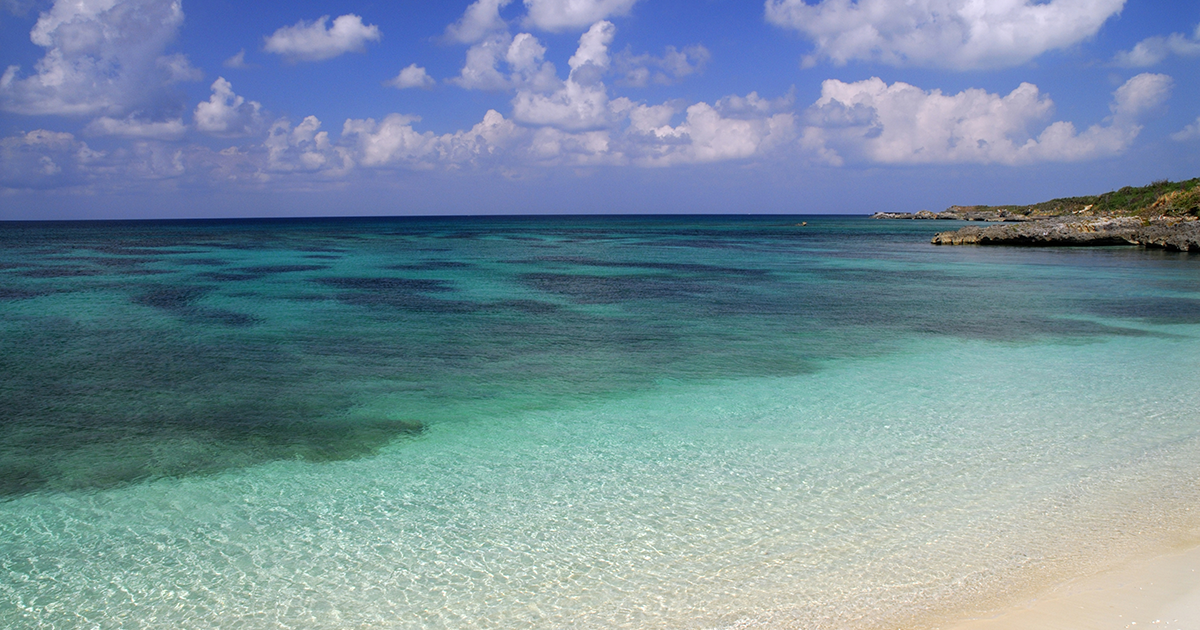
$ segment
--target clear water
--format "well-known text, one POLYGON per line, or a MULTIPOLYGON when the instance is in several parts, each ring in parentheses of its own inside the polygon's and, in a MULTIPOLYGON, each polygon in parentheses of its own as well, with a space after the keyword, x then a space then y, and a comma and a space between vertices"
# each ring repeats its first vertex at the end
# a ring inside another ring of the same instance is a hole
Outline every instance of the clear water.
POLYGON ((848 217, 562 217, 1 225, 0 244, 0 626, 16 628, 395 628, 730 627, 867 628, 913 624, 1001 603, 1049 582, 1200 537, 1200 257, 1126 248, 1031 250, 927 245, 938 225, 848 217))

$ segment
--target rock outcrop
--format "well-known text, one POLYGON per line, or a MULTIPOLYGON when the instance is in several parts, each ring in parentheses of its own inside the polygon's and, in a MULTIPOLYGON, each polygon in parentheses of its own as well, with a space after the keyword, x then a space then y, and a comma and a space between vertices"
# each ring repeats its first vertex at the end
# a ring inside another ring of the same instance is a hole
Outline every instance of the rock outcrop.
POLYGON ((936 213, 926 210, 922 210, 915 213, 877 212, 873 214, 871 218, 880 219, 936 220, 957 220, 995 222, 1020 222, 1032 220, 1028 216, 1012 213, 1006 210, 975 206, 952 206, 946 210, 936 213))
POLYGON ((984 227, 968 226, 958 230, 938 233, 930 241, 937 245, 964 245, 1067 246, 1133 245, 1177 251, 1200 252, 1200 221, 1162 218, 1148 220, 1134 217, 1094 217, 1090 218, 1052 218, 984 227))

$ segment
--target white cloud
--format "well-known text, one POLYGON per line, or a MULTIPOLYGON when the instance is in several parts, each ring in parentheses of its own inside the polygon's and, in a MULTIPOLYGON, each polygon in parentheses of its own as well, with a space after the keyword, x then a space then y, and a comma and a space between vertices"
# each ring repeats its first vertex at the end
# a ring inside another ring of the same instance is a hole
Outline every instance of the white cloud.
POLYGON ((481 121, 470 129, 438 137, 437 150, 441 161, 452 164, 476 163, 487 160, 504 160, 512 157, 512 153, 516 151, 522 138, 528 136, 528 131, 518 126, 513 122, 494 110, 488 110, 481 121))
POLYGON ((794 89, 787 94, 775 99, 762 99, 755 91, 744 96, 732 95, 720 98, 716 104, 716 109, 724 114, 735 116, 751 116, 791 110, 795 103, 794 89))
POLYGON ((614 151, 612 133, 607 130, 600 130, 580 132, 569 132, 550 127, 543 127, 534 132, 528 149, 530 158, 545 165, 552 165, 565 163, 576 166, 622 165, 627 163, 626 155, 618 151, 614 151))
POLYGON ((164 49, 174 38, 184 18, 179 0, 56 0, 50 10, 41 14, 30 35, 33 43, 46 49, 45 55, 35 66, 33 75, 21 79, 19 66, 9 66, 0 79, 0 108, 9 112, 32 115, 121 115, 163 98, 164 86, 173 81, 196 79, 199 72, 181 55, 162 56, 164 49))
POLYGON ((795 29, 813 40, 816 46, 814 56, 806 58, 806 65, 812 65, 820 57, 839 65, 856 60, 875 61, 901 66, 940 67, 961 70, 980 68, 1011 67, 1025 63, 1045 52, 1074 45, 1095 34, 1108 19, 1122 10, 1125 0, 911 0, 903 2, 892 0, 821 0, 814 5, 800 0, 766 0, 765 13, 768 21, 779 26, 795 29))
POLYGON ((1200 24, 1190 37, 1182 33, 1174 33, 1166 37, 1158 36, 1148 38, 1141 41, 1128 51, 1120 51, 1114 56, 1113 64, 1124 67, 1147 67, 1155 65, 1173 54, 1184 57, 1191 57, 1200 55, 1200 24))
POLYGON ((405 68, 395 77, 383 84, 399 89, 420 88, 427 89, 432 87, 436 83, 424 67, 420 67, 413 63, 405 68))
POLYGON ((498 63, 504 58, 511 43, 510 37, 506 33, 495 35, 470 47, 467 52, 465 64, 458 77, 449 79, 450 82, 466 89, 495 90, 507 90, 511 85, 508 77, 497 69, 498 63))
POLYGON ((513 117, 519 121, 538 126, 552 126, 567 130, 580 130, 600 128, 610 124, 613 120, 606 88, 600 79, 609 66, 608 46, 615 36, 615 28, 609 21, 599 21, 580 37, 578 49, 568 62, 571 69, 569 76, 559 89, 551 93, 540 93, 529 90, 519 90, 513 101, 513 117))
POLYGON ((73 134, 41 129, 0 139, 0 186, 12 189, 36 189, 55 188, 82 184, 86 182, 85 166, 104 157, 104 153, 91 150, 85 143, 76 140, 73 134))
POLYGON ((501 158, 511 159, 519 140, 529 133, 493 110, 489 110, 481 122, 469 130, 438 136, 430 132, 417 132, 411 125, 420 118, 393 113, 380 122, 370 119, 349 119, 343 125, 342 144, 349 148, 355 161, 365 167, 399 166, 422 169, 438 165, 451 166, 501 158))
MULTIPOLYGON (((635 130, 644 132, 651 141, 642 144, 640 154, 635 163, 648 166, 667 166, 684 163, 711 162, 752 158, 795 139, 795 116, 789 113, 741 118, 724 116, 714 107, 702 102, 687 107, 685 120, 675 128, 667 125, 646 129, 650 120, 633 116, 635 130)), ((750 94, 751 98, 757 99, 757 94, 750 94)))
POLYGON ((809 126, 803 130, 802 145, 829 163, 840 164, 846 159, 891 164, 940 163, 1016 164, 1049 161, 1075 161, 1116 155, 1125 150, 1140 132, 1139 118, 1160 106, 1169 94, 1172 79, 1164 75, 1142 74, 1131 79, 1114 92, 1113 112, 1104 125, 1094 125, 1081 133, 1069 122, 1054 122, 1034 135, 1054 109, 1050 98, 1041 94, 1035 85, 1024 83, 1004 97, 974 88, 949 96, 938 90, 926 91, 900 81, 889 86, 877 77, 851 84, 829 79, 822 84, 822 95, 808 111, 809 126))
POLYGON ((513 100, 513 116, 518 121, 536 126, 551 126, 569 130, 579 130, 609 126, 613 121, 606 90, 603 84, 584 85, 568 80, 560 90, 549 94, 536 93, 531 91, 520 91, 513 100))
POLYGON ((1156 109, 1165 103, 1173 86, 1173 80, 1168 75, 1160 74, 1142 73, 1130 79, 1114 92, 1114 101, 1110 107, 1116 122, 1135 122, 1139 117, 1156 109))
POLYGON ((588 30, 580 37, 579 44, 576 53, 567 61, 572 73, 589 64, 601 70, 607 69, 609 65, 608 47, 615 37, 616 27, 609 21, 598 21, 590 26, 588 30))
POLYGON ((144 180, 160 180, 177 178, 187 173, 187 168, 184 149, 155 142, 137 142, 130 149, 114 152, 109 164, 94 170, 107 175, 115 175, 119 178, 134 178, 144 180))
POLYGON ((1200 116, 1194 122, 1186 126, 1178 132, 1171 134, 1171 139, 1182 142, 1191 140, 1200 139, 1200 116))
POLYGON ((269 130, 264 144, 268 153, 266 169, 275 172, 312 172, 323 171, 334 176, 343 174, 353 167, 353 162, 348 149, 341 147, 336 147, 331 143, 327 132, 319 130, 322 123, 314 116, 308 116, 294 129, 287 120, 277 120, 269 130))
POLYGON ((480 41, 491 34, 507 30, 507 24, 499 15, 500 9, 510 4, 512 0, 478 0, 467 7, 461 19, 447 27, 446 36, 449 40, 468 44, 480 41))
POLYGON ((367 42, 382 39, 378 26, 364 24, 360 16, 353 14, 346 14, 334 19, 331 27, 327 26, 329 22, 329 15, 324 16, 312 22, 300 21, 294 25, 280 28, 270 36, 265 38, 264 50, 281 55, 290 60, 317 61, 333 58, 348 52, 363 52, 367 42))
POLYGON ((627 15, 637 0, 523 0, 528 12, 525 20, 526 24, 547 31, 560 31, 585 27, 610 17, 627 15))
POLYGON ((544 60, 545 47, 530 33, 520 33, 515 38, 504 33, 495 35, 468 48, 465 64, 458 77, 452 78, 450 82, 467 89, 494 90, 498 91, 516 88, 524 88, 539 92, 553 91, 563 83, 558 78, 553 64, 544 60), (501 69, 503 63, 510 71, 506 74, 501 69))
POLYGON ((185 55, 177 53, 172 55, 160 56, 156 61, 156 66, 165 71, 168 82, 192 82, 204 80, 204 72, 194 67, 185 55))
POLYGON ((245 60, 245 50, 241 49, 238 53, 224 60, 222 65, 225 67, 235 69, 244 69, 250 67, 245 60))
POLYGON ((619 84, 636 87, 643 87, 651 83, 662 85, 670 85, 689 75, 701 72, 711 57, 709 51, 702 45, 692 45, 679 50, 674 46, 667 46, 662 57, 645 54, 635 56, 627 49, 616 56, 614 64, 617 72, 623 77, 619 84))
POLYGON ((391 114, 379 123, 372 118, 364 119, 348 119, 343 125, 342 140, 352 146, 359 163, 365 166, 379 166, 398 161, 417 162, 433 154, 436 148, 436 136, 431 132, 418 133, 413 129, 412 123, 421 120, 417 117, 398 114, 391 114))
POLYGON ((156 122, 139 119, 132 116, 122 119, 116 119, 109 117, 101 117, 94 120, 83 130, 85 134, 95 136, 113 136, 130 138, 166 140, 178 140, 184 136, 187 129, 181 119, 174 119, 156 122))
POLYGON ((558 78, 554 64, 543 59, 546 49, 533 35, 526 33, 519 33, 512 41, 505 55, 505 59, 512 71, 510 81, 514 86, 521 87, 538 92, 546 92, 558 89, 563 82, 558 78))
POLYGON ((221 76, 211 86, 213 92, 210 100, 199 103, 194 110, 194 118, 197 129, 208 134, 220 137, 233 137, 250 135, 260 128, 262 123, 261 103, 249 101, 233 92, 231 84, 221 76))

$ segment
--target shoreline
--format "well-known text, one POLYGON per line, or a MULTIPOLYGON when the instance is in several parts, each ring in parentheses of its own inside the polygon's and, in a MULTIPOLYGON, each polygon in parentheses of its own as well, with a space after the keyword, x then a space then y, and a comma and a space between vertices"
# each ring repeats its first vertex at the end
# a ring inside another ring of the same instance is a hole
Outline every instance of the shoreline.
POLYGON ((1166 217, 1144 219, 1128 217, 1066 218, 1062 217, 994 224, 985 227, 969 226, 936 234, 930 241, 935 245, 1006 245, 1029 246, 1094 246, 1129 245, 1183 252, 1200 252, 1200 220, 1166 217))
POLYGON ((1052 586, 1034 597, 987 614, 948 620, 927 630, 1107 630, 1149 628, 1157 630, 1184 630, 1200 628, 1200 542, 1189 547, 1146 558, 1141 558, 1099 574, 1077 578, 1052 586))

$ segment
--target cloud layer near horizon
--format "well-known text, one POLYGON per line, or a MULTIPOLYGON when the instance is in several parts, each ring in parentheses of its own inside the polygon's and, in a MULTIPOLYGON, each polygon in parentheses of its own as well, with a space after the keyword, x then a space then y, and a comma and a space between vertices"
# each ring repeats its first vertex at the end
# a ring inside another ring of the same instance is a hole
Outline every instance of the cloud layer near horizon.
MULTIPOLYGON (((618 26, 607 18, 630 14, 636 0, 477 0, 443 33, 442 40, 467 45, 460 73, 440 83, 416 62, 375 84, 405 90, 484 90, 508 99, 508 107, 490 107, 474 125, 448 133, 434 133, 412 111, 346 118, 329 128, 314 114, 297 119, 272 115, 252 90, 218 75, 206 100, 183 102, 171 86, 203 77, 182 53, 167 54, 184 20, 180 0, 59 0, 37 20, 30 39, 46 51, 30 75, 10 66, 0 81, 0 105, 6 112, 83 118, 76 133, 37 128, 0 139, 0 185, 7 189, 98 188, 175 180, 218 186, 315 186, 390 170, 492 171, 513 177, 555 167, 665 168, 719 162, 847 167, 882 165, 1015 165, 1093 160, 1123 155, 1141 133, 1146 120, 1162 111, 1175 83, 1166 73, 1138 73, 1112 92, 1108 117, 1080 124, 1055 118, 1051 93, 1028 81, 1000 91, 972 88, 951 93, 902 81, 824 79, 817 99, 798 104, 792 92, 762 96, 756 91, 713 98, 637 100, 617 90, 672 85, 702 75, 712 55, 703 44, 667 43, 659 55, 618 47, 618 26), (577 45, 562 75, 537 32, 578 31, 577 45)), ((964 0, 916 0, 910 3, 768 0, 764 19, 811 37, 817 46, 806 63, 863 61, 963 69, 1020 65, 1044 51, 1071 45, 1091 36, 1123 6, 1123 0, 1006 0, 979 7, 964 0)), ((382 30, 354 14, 297 21, 263 37, 263 50, 293 62, 331 59, 382 40, 382 30)), ((1190 55, 1196 34, 1147 39, 1116 58, 1131 67, 1161 62, 1164 54, 1190 55)), ((1200 137, 1196 122, 1170 136, 1181 143, 1200 137)), ((248 69, 244 49, 223 62, 230 69, 248 69)))
MULTIPOLYGON (((395 113, 382 118, 347 119, 335 139, 313 115, 294 126, 284 118, 267 125, 261 105, 235 93, 231 83, 220 77, 212 85, 212 98, 195 106, 195 130, 219 137, 265 137, 215 152, 195 145, 175 149, 175 159, 163 163, 164 148, 111 156, 93 151, 72 135, 42 131, 5 139, 4 161, 11 171, 40 182, 86 181, 89 172, 124 168, 151 178, 197 173, 258 185, 292 174, 318 174, 327 179, 347 178, 360 169, 500 168, 509 170, 560 165, 659 167, 734 160, 748 161, 785 156, 837 166, 849 164, 1011 164, 1078 161, 1121 154, 1140 133, 1142 118, 1163 104, 1174 82, 1164 74, 1142 73, 1115 90, 1108 119, 1080 131, 1069 121, 1049 122, 1054 102, 1034 85, 1025 82, 1006 95, 972 89, 949 95, 900 82, 889 84, 877 78, 848 83, 833 79, 824 82, 820 98, 800 111, 790 96, 770 100, 753 93, 686 105, 675 102, 644 104, 622 97, 612 98, 603 78, 610 73, 615 25, 601 20, 581 35, 566 78, 550 77, 538 84, 545 48, 529 33, 512 39, 505 54, 511 73, 497 79, 514 90, 511 118, 491 109, 473 128, 443 135, 419 130, 420 117, 395 113)), ((101 133, 160 139, 178 137, 180 122, 143 127, 134 122, 102 118, 92 124, 101 133)))

